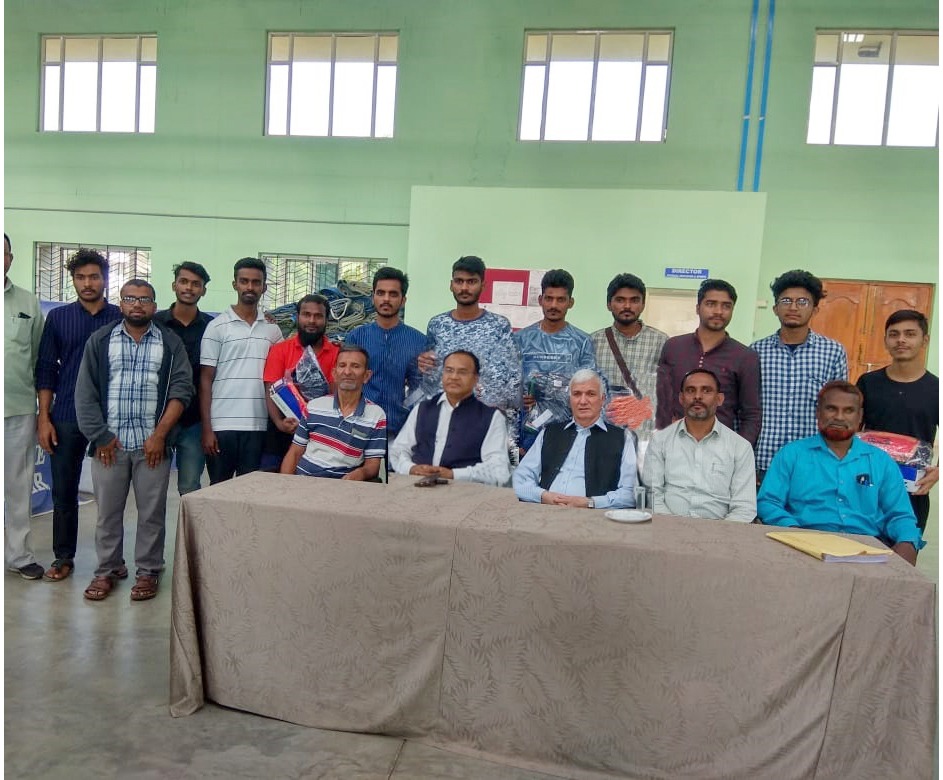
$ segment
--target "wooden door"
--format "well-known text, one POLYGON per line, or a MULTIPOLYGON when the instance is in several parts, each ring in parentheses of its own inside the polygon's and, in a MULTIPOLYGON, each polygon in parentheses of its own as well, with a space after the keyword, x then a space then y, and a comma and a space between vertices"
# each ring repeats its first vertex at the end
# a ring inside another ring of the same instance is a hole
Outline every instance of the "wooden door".
POLYGON ((819 303, 819 311, 811 323, 814 330, 838 341, 844 345, 848 356, 850 381, 855 382, 861 374, 889 365, 890 359, 884 345, 884 323, 889 315, 900 309, 912 309, 923 313, 930 319, 934 285, 929 284, 822 279, 827 296, 819 303))

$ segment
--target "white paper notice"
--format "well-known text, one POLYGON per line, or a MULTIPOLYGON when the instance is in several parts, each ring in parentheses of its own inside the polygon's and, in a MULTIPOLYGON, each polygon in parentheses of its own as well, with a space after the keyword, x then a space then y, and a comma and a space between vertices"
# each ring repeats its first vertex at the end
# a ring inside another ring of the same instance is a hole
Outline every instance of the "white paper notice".
POLYGON ((513 305, 521 306, 524 302, 524 286, 523 282, 497 281, 492 284, 492 303, 496 304, 513 305))

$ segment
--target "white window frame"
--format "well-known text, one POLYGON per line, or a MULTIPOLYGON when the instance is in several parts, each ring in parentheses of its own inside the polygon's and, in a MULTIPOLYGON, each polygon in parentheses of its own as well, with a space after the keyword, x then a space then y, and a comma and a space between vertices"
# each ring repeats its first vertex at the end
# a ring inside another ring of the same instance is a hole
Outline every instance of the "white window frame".
POLYGON ((111 35, 42 35, 40 43, 41 61, 40 72, 39 131, 44 132, 77 132, 153 134, 156 130, 157 76, 157 34, 115 34, 111 35), (136 53, 136 68, 134 106, 134 130, 102 130, 102 67, 104 60, 104 40, 134 40, 136 53), (66 41, 79 39, 97 41, 97 61, 96 124, 95 129, 69 130, 63 129, 65 106, 65 89, 66 41), (141 86, 142 67, 154 67, 154 105, 152 109, 154 128, 141 130, 142 99, 141 86), (47 80, 51 68, 58 69, 58 113, 55 127, 45 127, 46 112, 47 80), (55 50, 58 42, 57 59, 49 59, 50 53, 55 50), (153 58, 145 48, 153 51, 153 58), (153 46, 145 43, 153 40, 153 46))
POLYGON ((399 45, 399 31, 327 32, 298 32, 280 31, 267 33, 266 86, 264 112, 264 135, 274 137, 299 137, 322 138, 330 137, 367 138, 374 140, 392 138, 395 131, 396 82, 399 75, 398 55, 399 45), (335 85, 335 68, 337 61, 337 43, 339 39, 373 37, 373 83, 370 131, 369 135, 339 135, 334 132, 335 85), (298 38, 326 38, 330 40, 330 80, 327 99, 328 119, 326 134, 302 133, 292 133, 292 75, 296 61, 294 55, 295 43, 298 38), (393 102, 393 115, 390 119, 389 135, 377 135, 377 106, 379 67, 394 67, 393 102), (272 67, 288 65, 286 110, 284 132, 271 132, 272 90, 272 67), (288 50, 286 59, 274 59, 274 39, 287 37, 288 50), (381 39, 392 40, 393 57, 382 51, 381 39))
POLYGON ((668 110, 671 88, 674 30, 669 28, 659 29, 645 29, 550 30, 546 29, 525 29, 522 62, 522 69, 517 140, 523 143, 561 142, 568 143, 662 143, 666 141, 668 125, 668 110), (600 39, 608 35, 644 35, 644 40, 641 61, 641 76, 634 138, 621 140, 597 139, 592 138, 596 98, 597 77, 600 54, 600 39), (550 64, 552 59, 553 37, 579 35, 594 36, 593 72, 589 104, 589 116, 585 138, 568 140, 546 139, 547 104, 550 79, 550 64), (645 93, 647 68, 652 65, 667 66, 660 138, 642 140, 641 135, 645 93), (540 130, 538 138, 521 138, 524 121, 524 103, 526 70, 528 66, 541 65, 545 66, 541 113, 540 130), (649 42, 652 35, 668 36, 668 50, 665 58, 653 59, 649 57, 649 42), (528 58, 528 36, 547 35, 547 43, 544 58, 528 58))
POLYGON ((105 294, 107 299, 113 302, 117 302, 122 285, 131 278, 139 278, 151 281, 151 249, 146 247, 63 243, 57 242, 35 242, 33 251, 35 292, 40 299, 69 303, 78 299, 66 264, 79 249, 92 249, 103 255, 109 262, 109 270, 105 294), (127 269, 116 268, 112 266, 118 254, 122 255, 120 266, 128 265, 127 269))
MULTIPOLYGON (((810 86, 809 114, 807 122, 806 144, 813 146, 860 146, 901 148, 905 145, 888 145, 888 130, 890 123, 897 49, 899 37, 939 37, 939 30, 881 29, 838 29, 826 28, 815 30, 815 42, 813 58, 813 79, 817 68, 835 68, 834 83, 832 93, 830 126, 828 141, 809 141, 809 132, 812 121, 812 86, 810 86), (844 63, 844 52, 846 45, 856 45, 866 43, 865 36, 891 36, 888 60, 888 73, 884 107, 883 124, 880 144, 846 143, 835 141, 836 127, 838 120, 839 91, 841 82, 841 70, 844 63), (837 36, 837 53, 834 59, 820 60, 817 54, 819 36, 837 36)), ((934 146, 917 146, 907 145, 911 148, 939 148, 939 111, 934 146)))

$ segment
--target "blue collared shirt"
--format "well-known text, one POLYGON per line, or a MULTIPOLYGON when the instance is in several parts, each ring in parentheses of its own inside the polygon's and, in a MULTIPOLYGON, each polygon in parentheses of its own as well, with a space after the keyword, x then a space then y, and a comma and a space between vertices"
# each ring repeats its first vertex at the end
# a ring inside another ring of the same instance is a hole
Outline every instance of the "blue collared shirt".
POLYGON ((764 524, 788 527, 800 527, 833 532, 871 535, 893 543, 910 542, 919 550, 924 546, 898 467, 887 454, 855 437, 847 454, 841 460, 830 450, 821 434, 788 443, 776 454, 763 480, 757 499, 758 514, 764 524))
POLYGON ((401 322, 393 328, 385 329, 374 323, 365 324, 352 330, 345 339, 345 343, 363 347, 368 352, 372 374, 363 391, 366 398, 378 404, 386 414, 391 438, 403 427, 409 412, 404 405, 407 385, 410 392, 419 387, 421 380, 417 362, 418 355, 426 350, 426 335, 401 322))
POLYGON ((129 335, 123 323, 113 329, 108 344, 108 362, 110 372, 107 401, 107 423, 109 430, 115 433, 123 449, 130 451, 141 449, 144 443, 154 430, 158 412, 157 405, 160 392, 159 375, 164 353, 164 341, 160 329, 152 323, 138 342, 129 335))
MULTIPOLYGON (((572 496, 585 496, 585 448, 592 426, 607 430, 605 422, 600 417, 591 427, 583 427, 571 420, 566 427, 577 426, 577 436, 559 472, 549 488, 550 491, 572 496)), ((596 508, 631 508, 635 506, 634 489, 637 483, 637 465, 634 441, 630 432, 625 431, 626 439, 622 454, 618 487, 602 496, 592 496, 596 508)), ((512 481, 516 494, 521 501, 539 503, 544 490, 539 485, 541 469, 541 452, 545 430, 541 430, 532 446, 521 461, 514 473, 512 481)))

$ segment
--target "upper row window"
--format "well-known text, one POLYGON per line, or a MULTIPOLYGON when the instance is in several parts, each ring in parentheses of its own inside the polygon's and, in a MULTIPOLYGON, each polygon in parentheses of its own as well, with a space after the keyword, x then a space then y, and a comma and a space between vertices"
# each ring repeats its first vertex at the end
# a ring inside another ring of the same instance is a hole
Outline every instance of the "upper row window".
POLYGON ((73 131, 153 133, 155 127, 157 38, 152 34, 102 37, 44 36, 42 40, 42 110, 41 129, 45 131, 73 131))
POLYGON ((813 144, 904 146, 932 147, 938 144, 938 33, 819 31, 816 35, 815 54, 807 142, 813 144))

